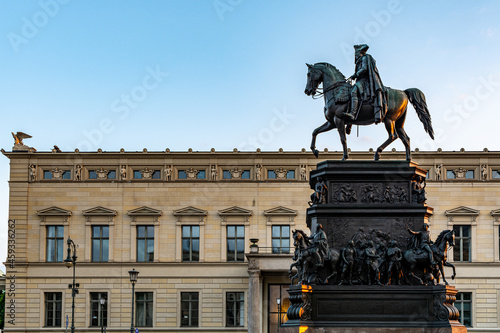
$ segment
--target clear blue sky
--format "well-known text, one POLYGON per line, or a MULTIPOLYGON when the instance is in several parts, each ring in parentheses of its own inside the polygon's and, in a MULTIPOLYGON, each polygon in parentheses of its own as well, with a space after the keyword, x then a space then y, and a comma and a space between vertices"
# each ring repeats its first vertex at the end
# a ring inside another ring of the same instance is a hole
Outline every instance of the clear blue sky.
MULTIPOLYGON (((42 151, 50 150, 55 143, 63 150, 143 150, 163 150, 167 147, 175 151, 216 149, 267 150, 298 150, 309 146, 311 131, 324 122, 322 100, 313 100, 303 93, 306 81, 306 63, 331 62, 349 77, 354 71, 352 45, 362 42, 370 45, 369 53, 375 58, 384 84, 399 89, 417 87, 425 93, 437 135, 437 142, 431 142, 411 107, 406 125, 413 149, 478 150, 500 150, 496 124, 499 120, 496 102, 500 99, 499 24, 500 1, 269 1, 259 0, 160 1, 2 0, 0 4, 0 108, 4 121, 0 122, 0 147, 11 151, 13 141, 10 132, 22 131, 34 136, 24 142, 42 151)), ((0 159, 0 244, 6 244, 6 223, 8 216, 8 159, 4 157, 0 159)), ((387 138, 382 126, 361 127, 359 138, 349 136, 348 143, 352 150, 375 148, 387 138)), ((333 131, 318 136, 318 149, 341 150, 338 134, 333 131)), ((5 259, 5 245, 0 245, 0 261, 5 259)), ((387 148, 404 149, 399 141, 387 148)))

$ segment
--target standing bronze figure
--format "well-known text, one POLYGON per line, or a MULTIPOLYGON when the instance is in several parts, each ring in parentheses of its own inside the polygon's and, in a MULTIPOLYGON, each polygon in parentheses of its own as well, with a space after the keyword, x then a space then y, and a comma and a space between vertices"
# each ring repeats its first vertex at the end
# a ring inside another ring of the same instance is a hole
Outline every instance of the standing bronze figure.
MULTIPOLYGON (((327 121, 313 131, 312 136, 311 149, 317 158, 320 152, 316 149, 316 135, 337 128, 339 133, 343 149, 343 160, 348 159, 348 153, 346 137, 346 133, 349 134, 352 125, 370 125, 376 123, 375 113, 379 111, 381 120, 384 124, 389 136, 387 140, 376 149, 374 159, 378 160, 382 151, 399 137, 405 146, 407 160, 411 161, 410 140, 404 129, 408 100, 412 103, 420 120, 429 136, 434 140, 434 134, 431 121, 431 117, 427 106, 424 94, 417 88, 411 88, 403 91, 389 88, 384 88, 381 82, 370 88, 372 93, 371 99, 357 107, 356 115, 353 114, 354 120, 347 116, 352 87, 346 80, 344 75, 334 66, 327 63, 317 63, 313 65, 308 64, 307 82, 305 90, 305 95, 314 96, 321 82, 323 86, 323 93, 325 104, 324 113, 327 121), (386 94, 387 111, 384 118, 384 98, 386 94)), ((366 93, 365 84, 362 84, 364 90, 366 93)), ((372 85, 368 79, 368 87, 372 85)), ((356 79, 359 74, 355 74, 356 79)))

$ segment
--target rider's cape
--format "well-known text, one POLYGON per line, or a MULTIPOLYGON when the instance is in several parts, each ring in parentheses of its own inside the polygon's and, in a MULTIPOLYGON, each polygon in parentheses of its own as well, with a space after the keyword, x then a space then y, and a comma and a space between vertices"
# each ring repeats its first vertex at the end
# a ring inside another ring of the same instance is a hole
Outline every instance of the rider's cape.
POLYGON ((420 239, 419 235, 412 234, 409 239, 408 245, 408 249, 413 249, 416 253, 420 248, 420 239))

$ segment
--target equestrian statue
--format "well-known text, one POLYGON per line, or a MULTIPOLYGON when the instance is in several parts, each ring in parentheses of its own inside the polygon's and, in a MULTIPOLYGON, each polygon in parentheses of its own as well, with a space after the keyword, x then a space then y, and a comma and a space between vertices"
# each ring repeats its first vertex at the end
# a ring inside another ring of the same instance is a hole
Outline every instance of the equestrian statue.
POLYGON ((314 98, 321 83, 323 84, 323 90, 319 95, 323 95, 325 103, 324 112, 327 121, 313 131, 312 136, 311 149, 317 158, 320 152, 316 149, 316 135, 337 128, 343 148, 343 160, 348 159, 348 154, 346 134, 350 134, 352 125, 367 125, 383 123, 389 135, 388 139, 376 149, 374 159, 378 160, 382 151, 390 144, 398 138, 404 143, 406 154, 406 160, 411 161, 410 140, 404 129, 404 124, 406 116, 408 101, 413 105, 421 122, 423 123, 425 130, 433 140, 434 133, 429 112, 424 94, 418 88, 411 88, 403 91, 390 88, 383 85, 376 63, 372 56, 366 53, 369 47, 365 44, 354 45, 355 53, 355 72, 348 80, 335 66, 323 62, 312 65, 308 64, 307 82, 305 90, 305 94, 314 98), (352 80, 356 80, 355 85, 351 84, 352 80))
POLYGON ((445 230, 441 232, 434 243, 430 239, 430 235, 428 229, 428 224, 424 223, 421 231, 416 232, 407 227, 408 230, 411 235, 407 250, 403 256, 403 271, 408 283, 413 284, 408 278, 412 278, 416 280, 418 284, 424 284, 423 279, 414 274, 417 268, 424 270, 434 279, 439 283, 440 274, 445 284, 448 285, 445 277, 443 267, 445 266, 453 268, 452 280, 456 275, 455 266, 451 263, 447 262, 446 252, 448 246, 453 247, 454 243, 455 235, 453 230, 445 230))

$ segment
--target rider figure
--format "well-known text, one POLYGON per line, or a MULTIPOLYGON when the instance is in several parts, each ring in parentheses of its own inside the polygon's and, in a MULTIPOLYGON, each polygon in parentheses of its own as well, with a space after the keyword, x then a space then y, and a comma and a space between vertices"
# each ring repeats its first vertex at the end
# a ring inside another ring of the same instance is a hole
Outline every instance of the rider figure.
POLYGON ((368 45, 364 44, 354 45, 355 53, 355 73, 348 79, 356 79, 356 82, 351 92, 351 108, 345 113, 345 117, 351 120, 355 120, 360 106, 359 102, 363 103, 363 101, 373 101, 375 125, 381 122, 387 110, 387 103, 385 95, 386 88, 384 86, 380 77, 375 61, 372 56, 366 53, 369 47, 368 45))
POLYGON ((418 232, 413 231, 407 226, 407 230, 414 235, 410 240, 409 249, 420 250, 420 249, 426 251, 428 254, 431 265, 432 266, 436 265, 433 255, 432 249, 430 247, 432 244, 430 237, 429 225, 426 223, 424 223, 421 231, 416 231, 418 232))
POLYGON ((313 254, 316 259, 316 267, 323 267, 324 265, 325 258, 328 254, 328 246, 326 234, 323 229, 322 224, 317 224, 315 233, 308 238, 311 242, 311 250, 313 254))

